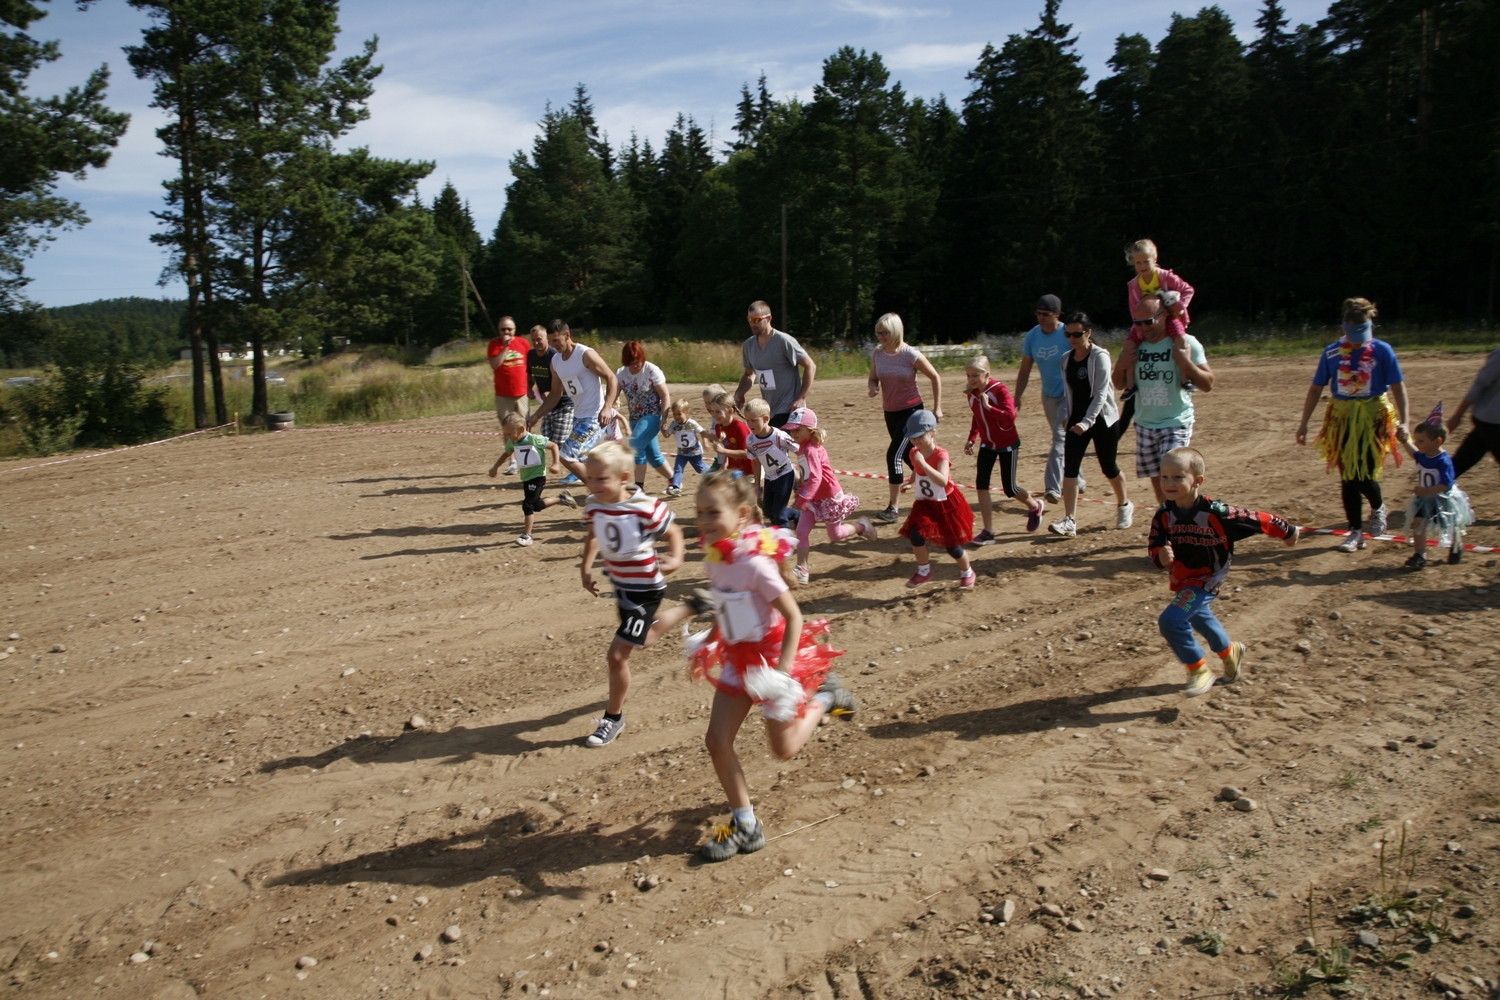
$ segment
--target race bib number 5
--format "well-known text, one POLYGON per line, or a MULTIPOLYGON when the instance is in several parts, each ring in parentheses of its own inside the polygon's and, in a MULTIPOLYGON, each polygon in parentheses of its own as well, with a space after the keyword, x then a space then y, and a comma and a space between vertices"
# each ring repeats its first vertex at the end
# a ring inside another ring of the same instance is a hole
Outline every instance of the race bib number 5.
POLYGON ((678 433, 678 448, 682 451, 691 451, 696 450, 698 444, 695 433, 690 430, 683 430, 678 433))

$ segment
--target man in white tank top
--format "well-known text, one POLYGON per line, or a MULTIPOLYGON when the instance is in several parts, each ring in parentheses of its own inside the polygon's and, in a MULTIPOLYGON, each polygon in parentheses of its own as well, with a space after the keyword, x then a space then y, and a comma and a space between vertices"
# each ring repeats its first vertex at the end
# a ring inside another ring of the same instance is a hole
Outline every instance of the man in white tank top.
POLYGON ((616 418, 614 403, 619 390, 618 379, 595 350, 573 341, 568 323, 556 318, 548 324, 548 345, 556 352, 551 361, 553 384, 545 402, 528 417, 528 427, 534 427, 556 406, 564 394, 573 402, 575 416, 571 434, 559 449, 561 463, 581 479, 583 475, 583 456, 603 439, 603 428, 616 418))

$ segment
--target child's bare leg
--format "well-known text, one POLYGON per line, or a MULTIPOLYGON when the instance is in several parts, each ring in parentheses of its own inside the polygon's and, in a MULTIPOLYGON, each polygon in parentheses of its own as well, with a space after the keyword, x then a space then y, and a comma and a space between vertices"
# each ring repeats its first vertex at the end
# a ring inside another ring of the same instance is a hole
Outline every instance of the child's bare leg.
POLYGON ((642 648, 649 648, 655 644, 658 639, 670 629, 684 621, 697 616, 697 611, 685 604, 680 604, 659 612, 648 631, 642 644, 642 648))
POLYGON ((529 536, 532 532, 535 514, 531 513, 527 513, 524 517, 524 523, 523 532, 529 536))
POLYGON ((664 463, 652 467, 670 483, 674 477, 672 470, 664 463))
POLYGON ((819 725, 824 714, 821 702, 809 701, 802 715, 788 722, 783 722, 770 719, 765 720, 767 736, 772 752, 781 760, 789 760, 803 748, 819 725))
POLYGON ((609 675, 609 696, 607 710, 609 714, 618 716, 623 710, 623 704, 631 682, 631 675, 629 665, 629 657, 635 646, 616 636, 608 649, 607 660, 609 675))
POLYGON ((1161 487, 1160 476, 1151 476, 1151 482, 1155 494, 1158 507, 1167 501, 1161 487))
POLYGON ((731 809, 742 809, 751 806, 748 784, 734 748, 735 739, 742 724, 752 707, 751 699, 743 694, 735 696, 716 690, 713 701, 708 729, 705 738, 705 744, 731 809))
POLYGON ((992 531, 992 499, 989 490, 980 490, 978 494, 978 502, 984 531, 992 531))

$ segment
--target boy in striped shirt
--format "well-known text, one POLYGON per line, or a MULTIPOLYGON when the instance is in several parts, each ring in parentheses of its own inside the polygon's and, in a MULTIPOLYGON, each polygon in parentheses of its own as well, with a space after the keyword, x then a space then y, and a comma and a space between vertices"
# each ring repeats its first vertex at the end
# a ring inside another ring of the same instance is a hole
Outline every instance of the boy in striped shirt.
POLYGON ((584 464, 584 483, 591 493, 583 516, 589 528, 580 566, 582 586, 597 597, 598 591, 592 572, 596 557, 603 556, 605 572, 614 588, 620 623, 608 651, 609 703, 596 731, 584 741, 592 748, 610 744, 624 728, 623 705, 630 682, 629 657, 635 648, 648 648, 669 628, 697 613, 685 604, 658 618, 657 609, 665 594, 665 577, 682 566, 685 555, 684 537, 666 504, 634 487, 634 451, 627 445, 610 440, 588 451, 584 464), (659 558, 655 546, 661 538, 667 541, 668 553, 659 558))

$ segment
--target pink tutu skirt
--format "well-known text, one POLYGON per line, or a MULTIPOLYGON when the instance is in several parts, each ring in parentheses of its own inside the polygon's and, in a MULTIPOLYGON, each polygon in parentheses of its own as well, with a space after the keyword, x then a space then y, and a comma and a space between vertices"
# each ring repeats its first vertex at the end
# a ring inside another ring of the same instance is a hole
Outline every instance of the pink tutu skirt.
MULTIPOLYGON (((789 676, 801 690, 792 692, 785 698, 758 697, 746 688, 751 671, 777 671, 785 629, 785 621, 779 617, 761 641, 730 644, 722 641, 716 624, 705 643, 691 653, 689 660, 689 677, 695 681, 706 680, 718 690, 732 696, 749 696, 769 717, 787 720, 802 715, 808 698, 817 691, 831 669, 832 661, 845 653, 829 646, 829 622, 823 619, 804 622, 797 652, 789 676)), ((762 686, 752 683, 748 687, 755 689, 762 686)))

